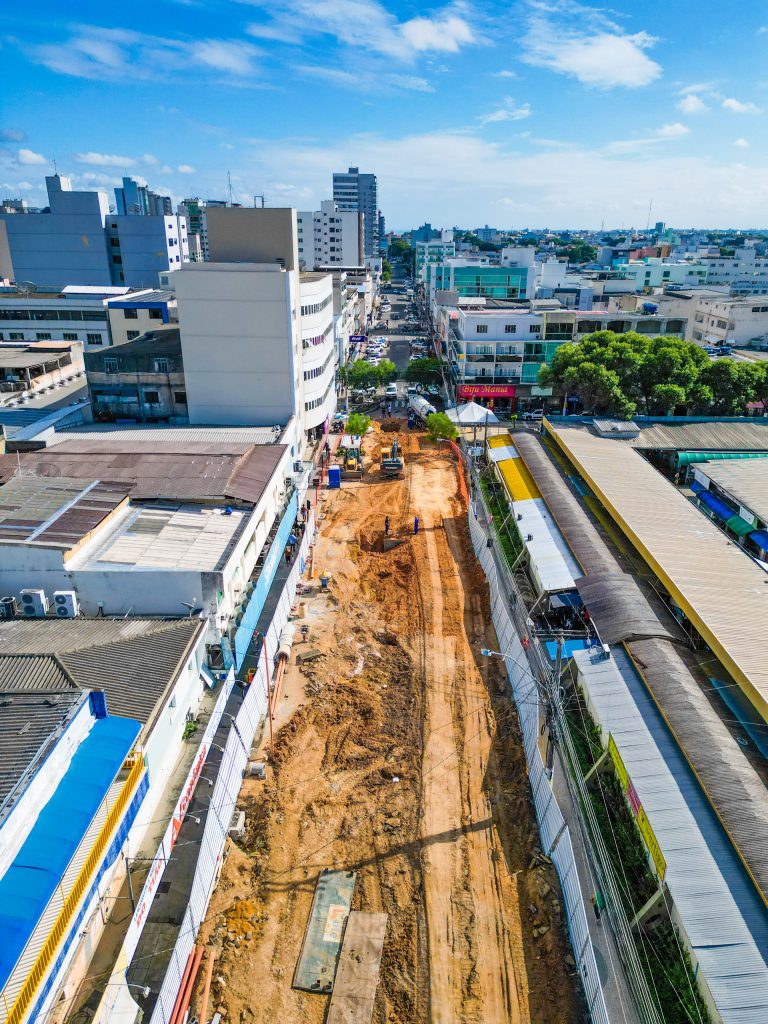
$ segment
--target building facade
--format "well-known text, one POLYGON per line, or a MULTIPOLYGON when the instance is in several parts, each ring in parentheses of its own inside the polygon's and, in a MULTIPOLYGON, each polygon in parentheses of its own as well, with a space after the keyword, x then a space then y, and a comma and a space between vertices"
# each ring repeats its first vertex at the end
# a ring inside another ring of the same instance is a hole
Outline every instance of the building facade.
POLYGON ((306 431, 318 431, 327 430, 336 405, 335 373, 337 365, 337 349, 334 332, 333 291, 333 279, 331 273, 302 273, 300 279, 302 360, 304 415, 304 426, 306 431))
POLYGON ((169 289, 151 289, 132 293, 106 302, 112 345, 121 345, 133 340, 163 324, 169 324, 177 321, 177 311, 175 293, 169 289))
POLYGON ((341 212, 353 211, 364 216, 364 256, 373 256, 378 254, 379 233, 378 224, 378 196, 376 175, 368 173, 360 173, 358 167, 350 167, 347 172, 333 173, 333 199, 341 212))
POLYGON ((19 289, 0 293, 0 342, 64 341, 82 343, 86 351, 108 347, 111 343, 110 325, 105 301, 126 295, 130 290, 124 287, 84 288, 69 286, 60 291, 47 293, 29 292, 19 289))
POLYGON ((311 270, 321 266, 363 266, 365 262, 364 215, 355 211, 341 211, 334 200, 322 201, 320 211, 297 211, 298 252, 300 261, 306 269, 311 270))

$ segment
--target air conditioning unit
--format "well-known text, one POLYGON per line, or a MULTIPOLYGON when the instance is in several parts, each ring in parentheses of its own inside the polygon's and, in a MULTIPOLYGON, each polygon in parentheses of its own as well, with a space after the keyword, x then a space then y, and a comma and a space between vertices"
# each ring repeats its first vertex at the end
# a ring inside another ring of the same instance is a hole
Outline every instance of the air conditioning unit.
POLYGON ((241 839, 244 833, 246 821, 245 812, 241 810, 235 809, 233 813, 232 819, 229 831, 229 836, 233 839, 241 839))
POLYGON ((293 469, 295 473, 302 473, 304 468, 304 463, 300 460, 296 460, 293 465, 293 469))
POLYGON ((22 611, 24 616, 31 617, 41 617, 45 616, 48 610, 48 601, 43 589, 23 589, 20 593, 22 611))
POLYGON ((0 599, 0 618, 12 618, 16 617, 18 609, 16 598, 12 596, 7 596, 0 599))
POLYGON ((80 611, 78 599, 75 591, 55 591, 53 594, 53 606, 56 617, 77 617, 80 611))

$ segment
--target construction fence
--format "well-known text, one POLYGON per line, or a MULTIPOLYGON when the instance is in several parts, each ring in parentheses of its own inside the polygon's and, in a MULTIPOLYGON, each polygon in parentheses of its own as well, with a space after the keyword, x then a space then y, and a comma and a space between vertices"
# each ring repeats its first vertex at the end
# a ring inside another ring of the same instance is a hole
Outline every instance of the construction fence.
POLYGON ((591 1019, 594 1024, 610 1024, 600 981, 569 829, 554 795, 548 773, 539 749, 540 711, 539 684, 545 673, 550 674, 551 668, 538 640, 530 631, 524 604, 501 554, 497 551, 489 514, 479 496, 481 491, 477 485, 469 513, 470 533, 474 549, 488 580, 490 590, 492 619, 506 666, 519 718, 533 799, 543 850, 555 866, 562 890, 566 920, 573 952, 591 1019), (526 638, 527 648, 523 647, 522 638, 526 638))
MULTIPOLYGON (((169 1024, 189 955, 196 941, 201 924, 204 920, 222 862, 225 844, 255 735, 267 712, 267 693, 272 674, 271 665, 269 681, 263 658, 260 663, 228 735, 215 784, 213 788, 188 905, 165 977, 150 1019, 150 1024, 169 1024)), ((293 568, 287 580, 264 641, 267 651, 276 656, 281 632, 287 623, 299 579, 305 568, 314 532, 314 515, 310 516, 293 568)))

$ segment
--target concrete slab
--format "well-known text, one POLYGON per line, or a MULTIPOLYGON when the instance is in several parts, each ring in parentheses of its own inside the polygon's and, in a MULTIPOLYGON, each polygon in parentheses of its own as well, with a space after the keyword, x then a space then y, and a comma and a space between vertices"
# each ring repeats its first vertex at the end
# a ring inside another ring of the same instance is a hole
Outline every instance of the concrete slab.
POLYGON ((350 912, 356 878, 356 872, 324 870, 319 876, 299 959, 293 979, 293 987, 311 992, 330 993, 332 989, 346 922, 350 912))
POLYGON ((372 1017, 386 932, 388 917, 387 913, 363 912, 351 912, 347 923, 326 1024, 370 1024, 372 1017))

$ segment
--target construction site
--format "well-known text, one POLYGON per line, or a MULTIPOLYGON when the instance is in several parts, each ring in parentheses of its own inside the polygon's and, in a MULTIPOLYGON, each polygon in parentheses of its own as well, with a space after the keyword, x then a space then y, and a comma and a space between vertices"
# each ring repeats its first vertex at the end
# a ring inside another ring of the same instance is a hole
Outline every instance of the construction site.
POLYGON ((318 532, 305 584, 296 598, 295 622, 302 629, 275 700, 271 733, 265 724, 254 755, 265 764, 264 778, 246 777, 237 806, 246 814, 242 836, 228 842, 221 874, 198 940, 208 957, 194 990, 191 1010, 198 1018, 261 1024, 461 1022, 574 1024, 586 1018, 556 873, 540 846, 517 715, 502 661, 480 653, 498 647, 491 620, 487 579, 476 559, 468 532, 466 494, 455 455, 417 431, 399 434, 400 475, 388 475, 380 454, 393 440, 376 425, 363 444, 364 472, 323 495, 317 511, 318 532))

